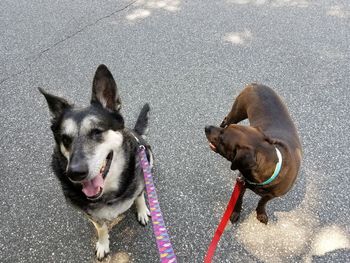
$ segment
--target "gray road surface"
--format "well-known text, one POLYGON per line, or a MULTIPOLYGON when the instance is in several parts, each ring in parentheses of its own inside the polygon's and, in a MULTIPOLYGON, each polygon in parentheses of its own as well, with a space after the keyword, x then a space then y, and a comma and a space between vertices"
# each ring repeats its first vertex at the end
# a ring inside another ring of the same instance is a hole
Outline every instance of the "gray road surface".
MULTIPOLYGON (((129 126, 133 125, 136 115, 144 102, 149 102, 152 107, 149 137, 156 156, 156 182, 161 205, 172 240, 180 262, 202 262, 208 245, 230 195, 236 174, 229 170, 230 164, 209 150, 204 134, 204 125, 218 124, 229 110, 234 98, 246 84, 255 81, 271 86, 283 97, 299 130, 304 149, 304 161, 296 186, 288 195, 268 204, 269 224, 265 226, 257 222, 254 211, 258 198, 249 191, 245 197, 242 218, 238 224, 228 226, 219 245, 214 262, 350 262, 349 186, 350 182, 349 141, 350 127, 350 3, 346 0, 165 0, 113 1, 109 0, 73 1, 36 1, 2 0, 0 11, 0 106, 1 128, 0 132, 1 190, 0 262, 94 262, 94 228, 83 216, 65 203, 60 187, 49 166, 53 140, 49 127, 49 116, 45 100, 37 91, 38 86, 84 106, 89 100, 92 77, 98 64, 104 63, 111 69, 117 81, 123 101, 123 112, 129 126)), ((105 262, 159 262, 151 227, 143 228, 136 222, 133 209, 111 232, 111 255, 105 262)))

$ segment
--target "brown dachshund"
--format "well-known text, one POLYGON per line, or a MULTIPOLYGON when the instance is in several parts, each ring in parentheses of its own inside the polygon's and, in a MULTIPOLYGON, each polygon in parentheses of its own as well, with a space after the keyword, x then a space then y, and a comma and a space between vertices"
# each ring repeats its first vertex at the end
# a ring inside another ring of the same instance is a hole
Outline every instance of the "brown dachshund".
MULTIPOLYGON (((295 125, 293 123, 286 107, 277 94, 271 88, 258 84, 250 84, 244 89, 236 99, 230 112, 224 119, 219 128, 214 126, 205 126, 205 132, 210 145, 211 149, 224 157, 231 162, 231 169, 240 171, 241 176, 245 181, 245 187, 250 189, 261 197, 256 209, 257 213, 257 219, 261 222, 267 224, 268 218, 265 208, 267 202, 272 199, 283 195, 289 191, 296 179, 301 162, 302 156, 301 146, 295 125), (251 126, 237 125, 237 123, 248 118, 251 126)), ((242 207, 242 200, 245 190, 244 188, 239 198, 231 216, 231 221, 234 222, 238 220, 242 207)))

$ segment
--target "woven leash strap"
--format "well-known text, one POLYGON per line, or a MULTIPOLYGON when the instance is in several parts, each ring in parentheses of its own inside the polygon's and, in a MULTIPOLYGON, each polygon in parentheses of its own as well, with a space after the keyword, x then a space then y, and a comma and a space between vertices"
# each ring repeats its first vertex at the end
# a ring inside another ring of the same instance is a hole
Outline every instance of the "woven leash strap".
POLYGON ((175 254, 168 234, 166 228, 160 208, 157 195, 154 184, 153 180, 150 166, 146 154, 145 148, 142 144, 139 149, 139 153, 141 165, 143 171, 146 188, 147 197, 150 209, 153 228, 154 235, 155 235, 161 263, 175 263, 177 262, 175 254))
POLYGON ((204 263, 211 263, 218 243, 223 233, 233 211, 239 196, 244 186, 244 182, 242 180, 238 179, 237 178, 235 186, 228 204, 220 223, 217 228, 213 238, 210 244, 206 255, 204 261, 204 263))

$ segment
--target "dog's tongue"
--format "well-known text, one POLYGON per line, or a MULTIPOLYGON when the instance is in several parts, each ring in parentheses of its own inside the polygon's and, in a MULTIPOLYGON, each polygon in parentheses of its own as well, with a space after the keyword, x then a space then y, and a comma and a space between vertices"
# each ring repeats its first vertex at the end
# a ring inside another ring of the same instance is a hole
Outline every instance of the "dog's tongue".
POLYGON ((86 181, 82 183, 83 187, 82 191, 87 197, 91 197, 96 195, 100 192, 100 188, 103 188, 104 184, 104 181, 102 177, 102 175, 101 173, 91 180, 87 181, 86 181))
POLYGON ((209 142, 209 145, 211 149, 215 152, 216 152, 216 146, 213 144, 209 142))

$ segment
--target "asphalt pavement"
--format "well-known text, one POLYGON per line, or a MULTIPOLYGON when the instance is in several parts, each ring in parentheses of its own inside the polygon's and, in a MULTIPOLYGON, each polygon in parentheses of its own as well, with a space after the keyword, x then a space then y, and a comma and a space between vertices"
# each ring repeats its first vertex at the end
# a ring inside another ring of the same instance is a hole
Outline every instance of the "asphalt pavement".
MULTIPOLYGON (((51 151, 54 144, 46 102, 36 88, 41 87, 79 105, 89 104, 92 77, 97 66, 102 63, 109 67, 117 81, 123 104, 122 110, 128 126, 132 126, 143 103, 149 102, 152 108, 148 140, 153 147, 156 161, 154 174, 161 207, 179 262, 202 262, 208 245, 232 191, 236 174, 230 170, 230 164, 209 150, 204 133, 204 125, 218 125, 229 110, 235 97, 247 83, 258 82, 272 87, 283 97, 297 126, 303 145, 303 164, 294 188, 285 196, 270 202, 267 209, 270 221, 267 226, 261 224, 254 218, 258 197, 249 191, 245 196, 241 218, 237 224, 228 226, 216 251, 214 262, 350 262, 350 190, 350 138, 350 2, 346 0, 196 0, 82 1, 36 1, 2 0, 0 11, 0 159, 1 168, 0 262, 94 262, 95 231, 86 218, 66 203, 58 183, 50 168, 51 151)), ((104 262, 159 262, 151 226, 143 227, 138 224, 132 208, 110 234, 111 254, 104 262)))

